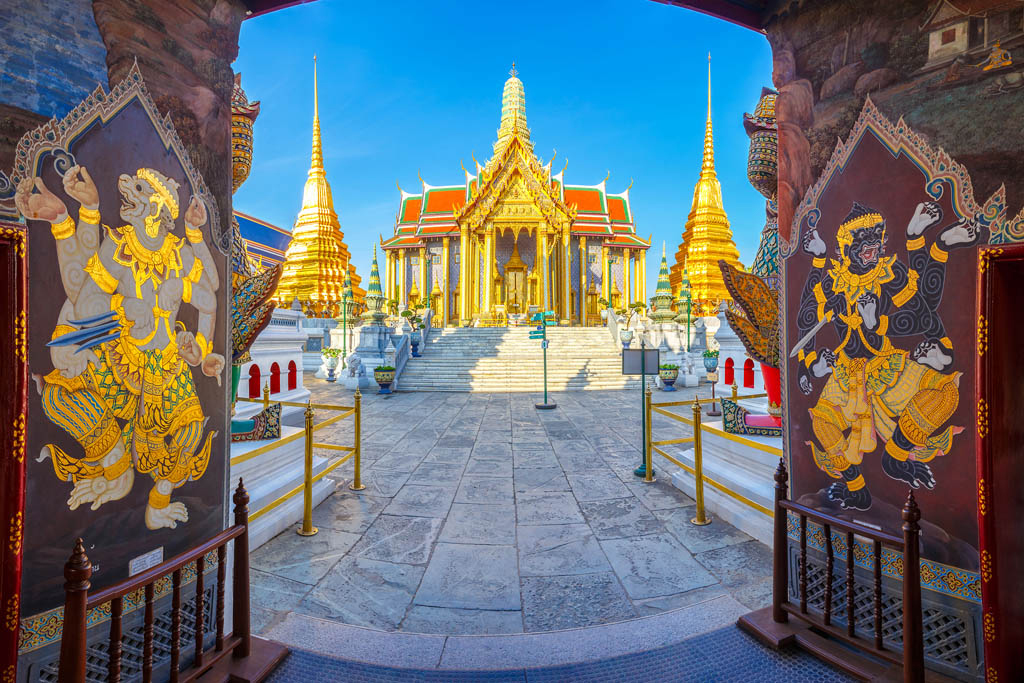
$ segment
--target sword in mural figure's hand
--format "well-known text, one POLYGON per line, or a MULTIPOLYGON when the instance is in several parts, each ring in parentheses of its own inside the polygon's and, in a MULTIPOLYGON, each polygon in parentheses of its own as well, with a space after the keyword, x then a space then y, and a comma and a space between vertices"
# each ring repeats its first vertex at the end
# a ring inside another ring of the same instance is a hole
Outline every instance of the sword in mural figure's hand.
POLYGON ((806 344, 813 339, 819 330, 832 320, 833 315, 833 311, 828 311, 826 315, 798 341, 792 350, 789 356, 790 358, 795 357, 806 344))

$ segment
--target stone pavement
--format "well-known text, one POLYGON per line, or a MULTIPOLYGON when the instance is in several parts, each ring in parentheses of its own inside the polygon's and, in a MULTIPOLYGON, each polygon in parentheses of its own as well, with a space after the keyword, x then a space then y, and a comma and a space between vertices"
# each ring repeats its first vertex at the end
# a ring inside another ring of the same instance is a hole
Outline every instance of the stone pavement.
MULTIPOLYGON (((536 411, 539 394, 398 393, 389 397, 367 394, 363 404, 363 478, 367 488, 358 494, 342 486, 313 512, 320 534, 306 539, 288 530, 252 554, 253 626, 265 633, 293 613, 378 629, 433 634, 499 634, 548 631, 624 621, 728 596, 752 610, 770 602, 771 553, 767 547, 719 520, 706 527, 693 527, 694 501, 671 486, 669 464, 655 460, 658 482, 647 485, 632 474, 640 459, 640 391, 552 393, 557 410, 536 411)), ((314 401, 351 404, 351 392, 307 376, 314 401)), ((318 432, 317 441, 351 444, 351 419, 318 432)), ((688 435, 689 428, 657 415, 654 428, 657 440, 688 435)), ((656 400, 693 398, 693 390, 656 394, 656 400)), ((337 469, 339 479, 350 480, 351 465, 337 469)))

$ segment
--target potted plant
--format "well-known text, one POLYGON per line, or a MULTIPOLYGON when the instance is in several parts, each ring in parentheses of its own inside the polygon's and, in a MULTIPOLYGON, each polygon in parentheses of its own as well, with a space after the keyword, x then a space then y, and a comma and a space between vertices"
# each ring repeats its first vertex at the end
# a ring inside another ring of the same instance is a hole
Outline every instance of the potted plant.
POLYGON ((667 363, 659 365, 659 375, 664 385, 663 390, 666 391, 675 391, 674 384, 678 376, 679 370, 679 365, 667 363))
POLYGON ((321 349, 321 354, 324 359, 327 370, 328 371, 327 380, 332 382, 336 380, 335 371, 339 363, 339 359, 341 354, 341 349, 329 347, 321 349))
POLYGON ((628 348, 634 335, 634 331, 629 328, 634 316, 639 318, 644 310, 644 306, 642 302, 634 302, 627 308, 621 310, 618 315, 626 316, 623 325, 618 332, 624 349, 628 348))
POLYGON ((703 363, 707 372, 712 373, 716 371, 718 366, 719 351, 716 349, 706 349, 703 353, 703 363))
POLYGON ((421 357, 421 354, 417 351, 422 340, 422 336, 420 330, 424 328, 422 316, 418 314, 421 307, 417 306, 415 310, 406 309, 400 315, 408 320, 412 329, 410 336, 411 350, 412 357, 421 357))
POLYGON ((390 387, 394 381, 396 369, 392 366, 384 365, 379 365, 374 370, 374 378, 380 387, 379 394, 392 394, 390 387))
POLYGON ((600 316, 602 320, 607 320, 608 314, 609 302, 603 298, 598 298, 597 302, 600 308, 600 316))

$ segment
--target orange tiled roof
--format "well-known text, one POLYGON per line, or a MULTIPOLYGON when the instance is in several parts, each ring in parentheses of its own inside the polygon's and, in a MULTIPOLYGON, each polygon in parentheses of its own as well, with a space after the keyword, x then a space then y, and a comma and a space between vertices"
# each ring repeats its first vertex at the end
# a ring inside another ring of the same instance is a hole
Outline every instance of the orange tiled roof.
POLYGON ((575 204, 578 211, 604 213, 605 211, 602 200, 601 191, 596 188, 575 188, 567 186, 564 189, 564 202, 569 205, 575 204))
POLYGON ((450 213, 454 209, 462 205, 465 201, 465 186, 448 189, 432 189, 427 192, 427 202, 424 213, 435 213, 439 212, 450 213))
POLYGON ((399 220, 401 222, 414 222, 419 219, 422 202, 422 197, 414 196, 405 200, 403 207, 402 213, 399 220))

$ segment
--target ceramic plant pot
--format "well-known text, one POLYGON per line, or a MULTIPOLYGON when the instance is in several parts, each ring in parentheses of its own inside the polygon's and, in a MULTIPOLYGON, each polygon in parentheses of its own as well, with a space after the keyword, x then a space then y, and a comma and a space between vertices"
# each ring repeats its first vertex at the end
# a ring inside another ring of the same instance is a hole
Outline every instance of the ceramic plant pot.
POLYGON ((659 375, 664 385, 663 390, 666 391, 675 391, 674 384, 678 377, 679 369, 671 369, 661 368, 659 371, 659 375))
POLYGON ((374 370, 374 378, 380 387, 379 394, 391 394, 392 392, 390 388, 395 378, 395 370, 374 370))

